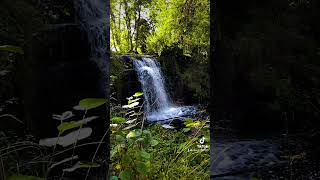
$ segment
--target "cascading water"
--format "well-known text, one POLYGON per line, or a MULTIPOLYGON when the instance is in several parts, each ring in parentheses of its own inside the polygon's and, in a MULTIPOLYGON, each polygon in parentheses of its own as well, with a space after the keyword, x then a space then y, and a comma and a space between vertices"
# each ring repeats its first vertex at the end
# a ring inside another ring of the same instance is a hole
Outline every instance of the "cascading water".
POLYGON ((192 115, 196 113, 196 108, 192 106, 178 106, 173 103, 170 99, 166 90, 165 86, 164 77, 159 63, 156 59, 147 57, 142 57, 141 59, 137 59, 133 60, 134 66, 139 78, 140 83, 141 82, 145 100, 145 113, 148 121, 166 121, 174 119, 180 119, 184 117, 192 115))
POLYGON ((109 45, 108 36, 109 32, 108 31, 109 27, 108 18, 108 6, 109 0, 75 0, 74 2, 76 11, 78 16, 79 23, 83 26, 87 33, 90 46, 90 59, 96 63, 102 73, 102 78, 100 79, 100 83, 103 91, 107 90, 108 65, 107 57, 109 50, 109 45))

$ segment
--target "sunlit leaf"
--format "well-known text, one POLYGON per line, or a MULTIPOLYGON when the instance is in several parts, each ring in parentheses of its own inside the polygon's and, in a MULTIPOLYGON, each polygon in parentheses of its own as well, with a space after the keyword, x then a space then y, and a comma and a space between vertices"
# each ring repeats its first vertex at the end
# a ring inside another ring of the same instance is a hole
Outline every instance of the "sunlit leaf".
POLYGON ((132 96, 137 97, 142 96, 144 94, 141 92, 137 92, 132 96))
POLYGON ((157 141, 158 140, 152 139, 150 143, 151 146, 155 146, 159 144, 159 142, 157 141))
POLYGON ((132 99, 128 100, 128 104, 131 104, 141 99, 139 98, 135 98, 137 99, 132 99))
POLYGON ((182 131, 184 132, 188 132, 192 129, 188 128, 183 128, 182 131))
POLYGON ((186 118, 184 122, 185 126, 186 125, 190 124, 194 122, 193 119, 189 118, 186 118))
POLYGON ((79 102, 79 106, 80 106, 86 109, 87 110, 95 108, 100 106, 106 103, 106 99, 100 98, 88 98, 84 99, 79 102))
POLYGON ((113 123, 122 123, 126 121, 126 119, 122 117, 112 117, 111 120, 113 123))
POLYGON ((141 130, 140 129, 136 129, 131 131, 127 134, 126 138, 129 138, 127 139, 132 138, 139 137, 141 134, 141 130))
POLYGON ((195 122, 187 124, 186 123, 186 127, 198 127, 204 125, 205 121, 204 123, 202 123, 199 121, 195 121, 195 122))

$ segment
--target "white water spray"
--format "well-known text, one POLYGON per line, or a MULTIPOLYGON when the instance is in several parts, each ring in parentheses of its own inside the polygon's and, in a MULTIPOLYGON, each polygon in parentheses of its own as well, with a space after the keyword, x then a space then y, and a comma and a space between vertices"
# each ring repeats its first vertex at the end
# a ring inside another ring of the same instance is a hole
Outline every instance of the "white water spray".
POLYGON ((140 83, 141 82, 145 100, 145 113, 148 121, 159 121, 168 120, 176 118, 181 118, 185 116, 195 114, 197 110, 192 106, 178 106, 173 103, 168 95, 165 87, 165 83, 163 74, 161 70, 160 63, 156 59, 152 58, 142 57, 144 58, 133 60, 134 66, 139 78, 140 83))

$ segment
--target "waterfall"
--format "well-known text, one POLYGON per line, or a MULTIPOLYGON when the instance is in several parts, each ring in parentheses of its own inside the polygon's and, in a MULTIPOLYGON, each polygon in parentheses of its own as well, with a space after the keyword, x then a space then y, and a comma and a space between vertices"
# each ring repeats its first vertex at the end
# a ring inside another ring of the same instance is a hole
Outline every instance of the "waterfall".
POLYGON ((160 121, 169 120, 175 118, 181 118, 195 113, 195 107, 191 106, 178 106, 173 103, 170 98, 166 90, 165 85, 165 81, 163 73, 162 73, 160 64, 155 58, 143 57, 141 59, 137 59, 133 60, 133 64, 136 72, 137 72, 142 88, 144 94, 145 112, 148 121, 160 121))
POLYGON ((163 110, 166 108, 170 107, 171 103, 165 89, 163 76, 158 62, 149 58, 143 58, 143 60, 138 60, 134 61, 134 65, 138 73, 139 79, 142 85, 144 93, 147 112, 153 111, 158 109, 159 110, 163 110))
POLYGON ((75 9, 77 13, 78 22, 83 26, 87 33, 90 46, 90 60, 94 61, 97 65, 102 73, 102 77, 100 80, 101 87, 103 88, 103 92, 107 90, 108 65, 107 59, 109 50, 109 24, 108 20, 109 8, 108 9, 109 0, 74 0, 75 9))

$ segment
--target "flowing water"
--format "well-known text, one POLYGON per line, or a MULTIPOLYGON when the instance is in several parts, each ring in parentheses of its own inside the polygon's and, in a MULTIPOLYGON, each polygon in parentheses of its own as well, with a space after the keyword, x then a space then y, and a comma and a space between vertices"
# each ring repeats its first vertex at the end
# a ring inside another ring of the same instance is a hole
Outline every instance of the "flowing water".
POLYGON ((100 69, 100 71, 102 74, 100 81, 101 86, 103 91, 107 90, 108 65, 107 59, 109 50, 109 40, 108 42, 109 35, 108 28, 109 30, 108 14, 109 11, 107 7, 109 0, 75 0, 74 2, 77 15, 78 21, 83 27, 87 33, 90 46, 90 59, 95 62, 100 69))
POLYGON ((160 121, 165 122, 169 121, 173 119, 182 119, 185 117, 193 115, 197 112, 196 108, 193 106, 178 106, 174 104, 171 100, 165 87, 165 81, 163 73, 162 73, 160 64, 155 58, 149 57, 141 57, 143 58, 133 60, 134 66, 139 78, 140 83, 141 82, 145 100, 145 113, 148 121, 160 121))
POLYGON ((211 149, 211 175, 218 176, 213 179, 222 180, 241 180, 252 179, 253 172, 257 169, 262 170, 276 165, 282 162, 282 158, 281 157, 282 153, 278 142, 272 139, 268 139, 258 140, 254 139, 232 140, 227 140, 213 140, 211 143, 212 148, 211 149), (241 172, 234 175, 226 175, 229 173, 233 173, 235 172, 241 172), (218 177, 223 174, 226 174, 220 177, 218 177))

